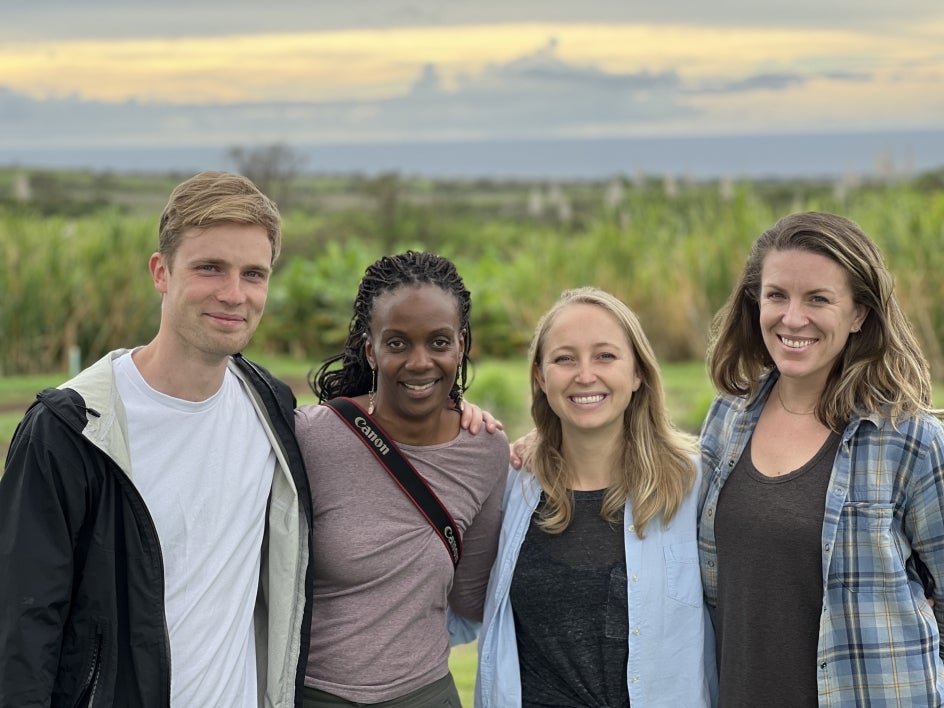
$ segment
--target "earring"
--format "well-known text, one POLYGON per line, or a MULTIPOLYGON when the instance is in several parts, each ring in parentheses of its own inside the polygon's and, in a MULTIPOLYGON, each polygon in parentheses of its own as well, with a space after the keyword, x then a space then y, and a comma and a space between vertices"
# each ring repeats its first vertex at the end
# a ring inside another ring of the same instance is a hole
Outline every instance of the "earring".
POLYGON ((368 414, 370 415, 374 414, 375 406, 376 372, 375 368, 371 366, 372 374, 372 380, 369 392, 368 393, 368 414))
POLYGON ((460 382, 458 371, 457 373, 455 384, 457 390, 457 394, 455 400, 456 406, 460 411, 463 410, 463 396, 465 389, 460 382))

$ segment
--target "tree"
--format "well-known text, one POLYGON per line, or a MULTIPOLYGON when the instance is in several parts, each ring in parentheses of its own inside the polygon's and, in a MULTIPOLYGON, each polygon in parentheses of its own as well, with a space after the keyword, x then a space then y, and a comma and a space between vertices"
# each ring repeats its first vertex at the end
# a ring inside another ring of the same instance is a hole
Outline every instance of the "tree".
POLYGON ((282 208, 286 207, 290 199, 292 182, 298 174, 305 161, 304 157, 292 148, 284 144, 274 144, 264 146, 248 147, 236 146, 229 148, 227 155, 229 160, 234 163, 238 172, 253 181, 259 189, 275 201, 282 208))

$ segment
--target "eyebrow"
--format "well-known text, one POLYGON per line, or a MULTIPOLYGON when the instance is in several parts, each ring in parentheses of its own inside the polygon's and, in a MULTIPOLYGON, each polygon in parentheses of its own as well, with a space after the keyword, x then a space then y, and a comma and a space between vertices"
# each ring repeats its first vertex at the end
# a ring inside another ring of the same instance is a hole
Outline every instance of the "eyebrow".
MULTIPOLYGON (((451 326, 446 326, 423 333, 427 336, 444 335, 451 336, 461 332, 461 328, 455 328, 451 326)), ((410 334, 406 331, 398 328, 389 327, 380 329, 380 335, 384 336, 395 335, 405 335, 410 334)))
MULTIPOLYGON (((202 258, 194 258, 189 262, 193 265, 201 265, 206 264, 222 266, 234 266, 231 262, 225 259, 208 257, 204 257, 202 258)), ((270 266, 266 265, 252 264, 248 264, 240 267, 240 271, 253 270, 268 273, 271 271, 270 266)))
MULTIPOLYGON (((616 342, 604 341, 601 342, 597 342, 590 345, 590 349, 598 349, 602 348, 613 349, 627 348, 627 345, 616 342)), ((563 351, 572 351, 579 347, 568 344, 566 345, 562 345, 548 350, 548 353, 563 351)))

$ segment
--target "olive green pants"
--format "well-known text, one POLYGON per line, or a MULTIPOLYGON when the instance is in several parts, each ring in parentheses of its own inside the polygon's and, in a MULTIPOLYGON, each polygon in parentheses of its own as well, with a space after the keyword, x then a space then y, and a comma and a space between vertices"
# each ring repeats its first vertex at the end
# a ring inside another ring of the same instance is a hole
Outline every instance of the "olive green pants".
POLYGON ((450 672, 441 679, 401 697, 378 703, 363 703, 353 702, 314 688, 305 687, 303 694, 303 708, 348 708, 352 706, 375 708, 462 708, 456 687, 450 672))

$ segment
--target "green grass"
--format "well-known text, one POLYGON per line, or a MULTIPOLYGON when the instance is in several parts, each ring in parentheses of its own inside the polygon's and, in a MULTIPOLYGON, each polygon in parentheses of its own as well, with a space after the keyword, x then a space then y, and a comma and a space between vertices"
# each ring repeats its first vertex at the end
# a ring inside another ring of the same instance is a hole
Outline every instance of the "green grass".
POLYGON ((33 398, 36 392, 44 388, 57 385, 65 379, 61 374, 46 374, 42 375, 7 377, 0 376, 0 406, 15 405, 26 401, 27 405, 33 398))
POLYGON ((470 708, 473 704, 473 698, 474 684, 477 665, 477 643, 471 643, 453 647, 450 655, 449 664, 463 707, 470 708))

